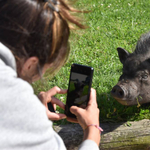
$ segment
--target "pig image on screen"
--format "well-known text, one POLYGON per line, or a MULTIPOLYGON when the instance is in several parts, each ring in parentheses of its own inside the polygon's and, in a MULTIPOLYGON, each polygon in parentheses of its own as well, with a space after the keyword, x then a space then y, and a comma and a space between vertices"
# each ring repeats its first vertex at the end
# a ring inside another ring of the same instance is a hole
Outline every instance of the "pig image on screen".
POLYGON ((68 100, 68 105, 70 106, 74 105, 84 108, 86 107, 88 96, 88 91, 89 87, 90 79, 87 75, 84 75, 76 73, 72 73, 71 78, 69 91, 68 96, 69 102, 68 100))
POLYGON ((118 54, 120 61, 123 65, 123 69, 122 74, 119 79, 118 83, 112 88, 111 94, 117 101, 123 105, 128 105, 126 106, 141 104, 150 102, 150 32, 141 36, 141 37, 138 41, 134 51, 133 53, 129 53, 128 51, 124 49, 119 47, 117 48, 118 54))

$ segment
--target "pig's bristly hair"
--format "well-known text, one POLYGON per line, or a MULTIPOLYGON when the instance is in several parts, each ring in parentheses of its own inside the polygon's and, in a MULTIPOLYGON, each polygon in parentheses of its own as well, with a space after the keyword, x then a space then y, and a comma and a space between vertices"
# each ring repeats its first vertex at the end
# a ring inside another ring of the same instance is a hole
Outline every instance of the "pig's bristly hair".
POLYGON ((135 52, 135 54, 139 54, 146 55, 148 51, 149 53, 150 49, 150 32, 147 33, 142 35, 138 41, 136 47, 134 54, 135 52))

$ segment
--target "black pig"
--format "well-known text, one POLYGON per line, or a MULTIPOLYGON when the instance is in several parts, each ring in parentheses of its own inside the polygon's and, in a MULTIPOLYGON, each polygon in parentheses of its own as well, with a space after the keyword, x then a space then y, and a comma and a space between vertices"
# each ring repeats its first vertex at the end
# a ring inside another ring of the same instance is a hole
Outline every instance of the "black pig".
POLYGON ((117 49, 119 57, 120 60, 123 65, 123 71, 122 75, 121 75, 118 83, 112 88, 111 95, 120 103, 124 105, 133 105, 146 103, 150 102, 150 32, 141 36, 141 37, 138 41, 134 52, 132 53, 130 53, 124 49, 119 47, 117 49))

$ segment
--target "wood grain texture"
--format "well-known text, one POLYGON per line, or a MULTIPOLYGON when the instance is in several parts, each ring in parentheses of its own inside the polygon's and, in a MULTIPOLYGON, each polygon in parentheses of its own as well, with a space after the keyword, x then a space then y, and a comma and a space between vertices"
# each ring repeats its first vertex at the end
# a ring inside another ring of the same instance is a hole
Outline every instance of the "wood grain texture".
MULTIPOLYGON (((100 147, 101 150, 150 150, 150 120, 146 119, 144 119, 144 120, 132 122, 118 123, 101 123, 101 127, 105 130, 104 131, 101 136, 101 140, 100 147)), ((54 127, 54 128, 62 138, 68 150, 77 150, 81 142, 82 142, 83 134, 82 128, 77 124, 69 124, 71 125, 55 126, 54 127)))

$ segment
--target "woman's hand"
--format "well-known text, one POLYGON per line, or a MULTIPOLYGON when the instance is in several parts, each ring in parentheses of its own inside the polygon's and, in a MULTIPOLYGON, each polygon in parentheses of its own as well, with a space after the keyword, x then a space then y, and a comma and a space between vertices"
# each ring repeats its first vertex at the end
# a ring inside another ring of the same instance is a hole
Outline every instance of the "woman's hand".
POLYGON ((71 118, 67 118, 68 121, 74 122, 78 122, 81 126, 84 132, 84 138, 83 138, 84 140, 89 139, 95 141, 99 146, 100 140, 100 134, 99 129, 94 126, 89 126, 88 128, 88 125, 95 125, 99 126, 99 111, 96 100, 96 91, 93 89, 91 89, 90 97, 88 105, 87 105, 86 109, 80 108, 76 106, 72 106, 70 109, 71 113, 72 112, 75 116, 76 114, 77 120, 75 120, 71 118))
POLYGON ((76 114, 77 120, 71 118, 67 118, 67 120, 72 122, 79 123, 83 129, 83 130, 87 128, 87 126, 91 124, 95 124, 99 126, 99 111, 96 100, 96 91, 93 89, 91 89, 90 97, 89 102, 86 108, 84 109, 76 106, 72 106, 70 109, 71 113, 73 113, 75 116, 76 114))
POLYGON ((38 96, 41 101, 45 106, 46 107, 46 111, 47 115, 50 120, 59 120, 64 119, 67 117, 65 116, 67 115, 58 113, 50 112, 50 110, 48 108, 47 103, 51 102, 51 103, 55 111, 56 109, 56 105, 57 105, 63 109, 65 109, 65 106, 63 102, 62 102, 58 99, 54 97, 54 95, 59 94, 66 94, 67 92, 67 90, 60 89, 60 88, 56 86, 54 87, 48 91, 46 92, 40 92, 38 96))

